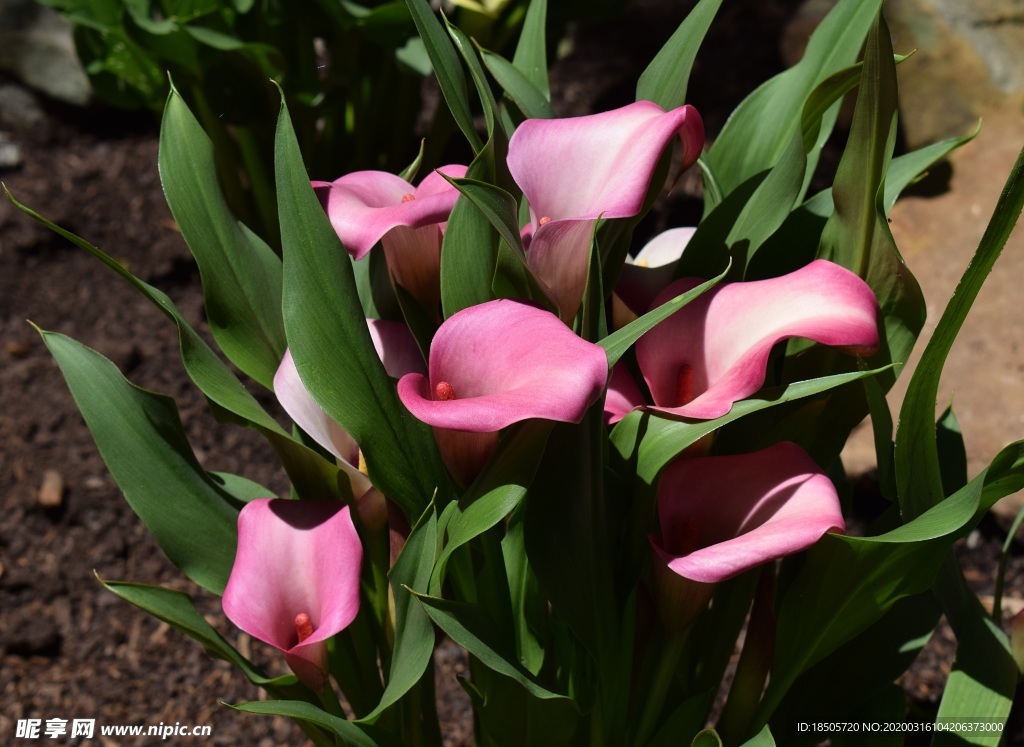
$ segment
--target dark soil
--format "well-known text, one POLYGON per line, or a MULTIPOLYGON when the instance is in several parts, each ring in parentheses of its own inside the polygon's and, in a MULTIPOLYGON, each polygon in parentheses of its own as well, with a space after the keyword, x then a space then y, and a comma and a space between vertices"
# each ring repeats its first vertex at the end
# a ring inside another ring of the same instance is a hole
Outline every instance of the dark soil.
MULTIPOLYGON (((211 659, 177 632, 119 600, 96 583, 96 576, 170 586, 194 594, 200 609, 219 631, 269 668, 282 666, 276 657, 226 623, 216 598, 197 591, 166 559, 128 507, 105 468, 52 358, 28 320, 42 329, 66 334, 109 357, 134 384, 174 396, 199 461, 206 469, 240 473, 284 495, 289 487, 271 449, 251 430, 217 425, 181 366, 174 326, 139 294, 95 260, 0 200, 0 649, 0 743, 12 739, 18 718, 97 718, 97 724, 211 724, 213 745, 302 744, 303 733, 286 719, 240 715, 220 705, 259 698, 259 692, 223 662, 211 659), (49 470, 62 482, 59 505, 42 505, 39 491, 49 470)), ((15 198, 103 249, 137 276, 168 293, 192 325, 207 335, 197 269, 164 203, 156 168, 158 131, 150 116, 50 107, 39 124, 10 133, 24 154, 21 168, 0 174, 15 198)), ((683 17, 690 3, 636 2, 623 18, 576 30, 574 52, 555 69, 556 110, 564 116, 605 109, 632 101, 634 81, 646 60, 683 17)), ((699 61, 689 98, 703 114, 711 135, 720 128, 731 106, 757 83, 782 67, 777 42, 797 3, 726 4, 699 61)), ((902 685, 923 714, 935 711, 954 645, 948 632, 940 634, 902 685)), ((448 646, 438 668, 443 677, 442 716, 451 744, 471 744, 471 731, 455 677, 466 669, 448 646)), ((986 523, 960 552, 971 583, 990 596, 1003 533, 986 523)), ((650 231, 695 221, 692 189, 685 188, 654 217, 650 231)), ((1024 563, 1016 558, 1007 574, 1019 593, 1024 563)), ((263 405, 279 413, 272 397, 262 396, 263 405)))

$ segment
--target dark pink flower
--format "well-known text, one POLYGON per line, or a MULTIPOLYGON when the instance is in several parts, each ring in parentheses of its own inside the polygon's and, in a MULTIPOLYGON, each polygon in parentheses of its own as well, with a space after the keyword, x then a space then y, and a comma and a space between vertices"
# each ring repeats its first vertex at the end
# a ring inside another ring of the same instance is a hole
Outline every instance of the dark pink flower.
POLYGON ((462 310, 445 321, 434 336, 429 355, 429 377, 414 373, 404 376, 398 383, 398 395, 414 416, 434 427, 441 455, 453 476, 463 484, 470 484, 496 447, 499 430, 519 421, 536 418, 565 422, 579 422, 590 405, 601 395, 608 377, 608 360, 602 348, 578 337, 551 313, 521 302, 500 299, 462 310))
POLYGON ((382 244, 389 268, 396 281, 432 313, 436 309, 439 298, 440 255, 443 227, 459 194, 440 174, 459 179, 466 174, 466 166, 446 165, 425 177, 417 188, 398 176, 386 172, 372 171, 352 172, 332 182, 313 182, 314 188, 337 234, 354 259, 361 260, 379 240, 382 244))
POLYGON ((522 122, 509 142, 508 167, 525 196, 531 209, 531 223, 524 231, 528 262, 541 281, 551 290, 564 320, 572 319, 580 302, 586 278, 592 232, 597 219, 631 217, 640 212, 656 166, 665 148, 678 135, 683 147, 682 168, 692 165, 700 154, 704 136, 702 121, 694 108, 687 105, 667 112, 650 101, 640 101, 613 111, 581 117, 550 120, 533 119, 522 122))
POLYGON ((254 637, 282 651, 290 667, 305 685, 318 692, 324 685, 327 669, 327 640, 350 624, 358 613, 362 548, 347 506, 333 501, 299 501, 275 499, 256 499, 247 504, 239 514, 237 553, 222 601, 224 612, 234 624, 254 637))
MULTIPOLYGON (((790 337, 800 337, 866 355, 873 353, 878 344, 877 303, 872 291, 857 275, 834 263, 818 260, 781 278, 726 284, 715 287, 646 333, 636 344, 637 361, 655 404, 647 409, 683 417, 711 419, 727 414, 734 403, 755 393, 764 383, 769 352, 777 342, 790 337)), ((701 280, 687 279, 674 282, 655 299, 653 308, 698 285, 701 280)), ((625 399, 635 396, 624 389, 620 392, 625 399)))

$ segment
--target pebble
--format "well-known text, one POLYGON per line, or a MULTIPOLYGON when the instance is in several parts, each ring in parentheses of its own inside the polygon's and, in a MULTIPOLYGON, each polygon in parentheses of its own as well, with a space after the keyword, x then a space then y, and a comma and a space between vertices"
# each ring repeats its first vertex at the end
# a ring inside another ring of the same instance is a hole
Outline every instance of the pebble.
POLYGON ((57 508, 62 504, 64 489, 64 481, 60 473, 57 470, 49 469, 44 472, 42 483, 37 494, 37 500, 40 506, 44 508, 57 508))
POLYGON ((9 139, 4 133, 0 133, 0 171, 5 170, 12 170, 21 166, 22 162, 22 153, 20 147, 14 142, 9 139))

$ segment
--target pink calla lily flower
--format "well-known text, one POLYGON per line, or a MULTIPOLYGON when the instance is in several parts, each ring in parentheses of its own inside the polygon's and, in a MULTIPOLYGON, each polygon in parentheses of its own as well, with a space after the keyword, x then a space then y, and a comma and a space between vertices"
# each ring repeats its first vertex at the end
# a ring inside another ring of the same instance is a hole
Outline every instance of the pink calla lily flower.
MULTIPOLYGON (((877 301, 869 286, 851 271, 825 260, 817 260, 795 272, 774 279, 726 284, 715 287, 646 333, 636 344, 637 360, 654 401, 651 411, 689 418, 712 419, 727 414, 734 403, 755 393, 764 383, 769 352, 778 341, 797 336, 869 356, 878 346, 877 301)), ((655 299, 652 309, 702 282, 696 278, 674 282, 655 299)), ((636 395, 621 390, 626 400, 636 395)), ((613 421, 622 415, 612 412, 613 421)))
POLYGON ((459 179, 466 174, 466 166, 448 165, 427 175, 416 188, 400 177, 386 172, 372 171, 352 172, 332 182, 313 181, 313 186, 337 234, 355 260, 362 259, 379 240, 382 244, 389 268, 397 283, 403 287, 429 311, 436 310, 439 299, 440 252, 444 225, 459 194, 440 174, 459 179))
POLYGON ((686 105, 667 112, 651 101, 640 101, 613 111, 580 117, 551 120, 532 119, 522 123, 509 141, 508 169, 530 205, 532 222, 524 231, 528 262, 541 281, 549 287, 565 321, 572 319, 579 305, 585 285, 592 231, 598 218, 622 218, 637 215, 642 208, 657 162, 674 137, 678 136, 683 146, 682 168, 690 167, 699 156, 704 140, 703 124, 694 107, 686 105))
POLYGON ((362 558, 362 547, 347 506, 333 501, 298 501, 266 498, 253 500, 242 509, 238 521, 238 545, 235 560, 222 600, 225 615, 237 626, 254 637, 282 651, 289 666, 305 685, 318 692, 324 687, 327 669, 327 640, 350 624, 359 612, 359 586, 362 558))
MULTIPOLYGON (((372 486, 367 476, 359 470, 359 448, 352 436, 325 413, 302 384, 290 352, 287 350, 274 378, 274 390, 279 402, 295 423, 321 446, 336 457, 338 465, 348 476, 352 487, 353 496, 357 499, 366 494, 372 486)), ((371 337, 377 353, 390 377, 399 378, 410 372, 425 372, 426 368, 412 334, 404 324, 385 320, 367 319, 371 337)))
POLYGON ((429 356, 429 377, 414 373, 404 376, 398 383, 398 396, 416 418, 433 426, 440 453, 453 476, 463 485, 471 483, 495 450, 499 430, 522 420, 537 418, 563 422, 579 422, 604 389, 608 375, 608 360, 602 348, 578 337, 551 313, 514 300, 500 299, 459 311, 443 323, 433 338, 429 356))
POLYGON ((807 549, 828 532, 845 533, 845 524, 835 487, 815 462, 796 444, 783 442, 753 454, 684 458, 666 467, 658 483, 658 510, 661 534, 648 536, 655 558, 655 578, 663 621, 672 629, 681 630, 703 610, 715 590, 715 585, 762 564, 807 549))
POLYGON ((663 472, 658 483, 658 509, 661 526, 661 538, 649 538, 657 558, 676 574, 701 583, 719 583, 766 562, 804 550, 819 540, 827 532, 845 532, 845 524, 835 487, 814 461, 796 444, 784 442, 751 454, 688 458, 672 463, 663 472))

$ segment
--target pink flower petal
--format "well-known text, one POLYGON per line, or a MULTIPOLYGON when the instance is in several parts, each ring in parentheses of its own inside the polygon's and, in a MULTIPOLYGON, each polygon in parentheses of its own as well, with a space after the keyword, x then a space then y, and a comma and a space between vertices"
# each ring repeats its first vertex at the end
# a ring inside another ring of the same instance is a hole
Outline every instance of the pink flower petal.
POLYGON ((222 602, 226 616, 242 630, 282 651, 304 683, 317 690, 322 686, 326 667, 325 641, 349 625, 359 612, 359 583, 362 559, 362 548, 347 506, 333 501, 298 501, 275 499, 257 499, 247 504, 240 513, 238 523, 238 549, 222 602), (295 618, 301 613, 308 615, 312 624, 312 634, 299 643, 295 618))
POLYGON ((678 136, 683 146, 683 168, 695 163, 703 144, 703 124, 695 109, 687 105, 667 112, 652 102, 640 101, 613 111, 581 117, 549 120, 529 119, 518 127, 509 142, 508 165, 514 179, 524 193, 531 207, 535 225, 543 216, 553 220, 631 217, 640 211, 657 162, 674 136, 678 136))
POLYGON ((836 489, 814 462, 799 446, 786 442, 752 454, 682 459, 666 468, 659 481, 657 498, 662 537, 650 539, 655 555, 679 576, 703 583, 721 582, 766 562, 804 550, 814 544, 826 533, 846 531, 836 489))
POLYGON ((465 485, 475 475, 497 445, 496 432, 514 423, 533 418, 578 423, 604 389, 608 375, 608 360, 602 348, 581 339, 549 312, 512 300, 500 299, 459 311, 443 323, 433 338, 429 358, 429 378, 412 373, 399 380, 398 395, 415 418, 434 426, 442 456, 453 475, 465 485))
POLYGON ((605 424, 615 424, 633 410, 646 404, 643 395, 626 366, 620 362, 613 367, 604 407, 605 424))
POLYGON ((579 422, 588 407, 600 396, 608 377, 608 361, 603 349, 578 337, 551 313, 517 301, 500 299, 459 311, 443 323, 432 341, 429 358, 429 379, 414 373, 400 379, 397 392, 405 405, 418 419, 435 426, 475 432, 492 432, 533 417, 566 422, 579 422), (446 401, 437 400, 436 387, 444 381, 452 387, 454 398, 446 401))
MULTIPOLYGON (((402 178, 386 172, 362 171, 348 174, 332 182, 313 182, 313 186, 341 241, 356 260, 361 259, 388 231, 397 226, 415 228, 445 222, 459 194, 457 190, 445 181, 439 174, 430 173, 416 189, 402 178)), ((438 170, 454 178, 464 177, 467 168, 459 165, 447 165, 438 170)))
POLYGON ((562 220, 551 222, 537 228, 530 238, 527 260, 535 275, 545 286, 558 307, 562 321, 570 324, 578 309, 586 287, 591 245, 595 220, 584 220, 578 221, 562 220))
POLYGON ((674 273, 676 261, 680 258, 696 229, 691 227, 668 229, 651 239, 637 254, 632 260, 628 259, 622 268, 615 291, 630 310, 639 315, 644 313, 650 308, 653 301, 662 290, 671 283, 674 273))
MULTIPOLYGON (((319 406, 302 383, 289 350, 287 350, 275 376, 274 388, 277 398, 291 419, 317 443, 337 458, 339 467, 348 475, 354 495, 358 499, 372 487, 368 477, 358 470, 359 448, 354 439, 319 406)), ((412 372, 425 372, 426 368, 412 334, 404 324, 385 320, 367 319, 371 338, 389 376, 398 378, 412 372)))
MULTIPOLYGON (((826 345, 840 346, 862 354, 870 354, 878 347, 877 303, 871 290, 858 276, 834 263, 818 260, 797 271, 779 278, 717 286, 645 334, 636 345, 637 360, 654 399, 652 410, 685 417, 708 419, 726 415, 734 402, 754 394, 764 383, 769 352, 778 341, 791 337, 804 337, 826 345)), ((699 280, 689 279, 675 282, 655 299, 654 307, 699 284, 699 280)))

